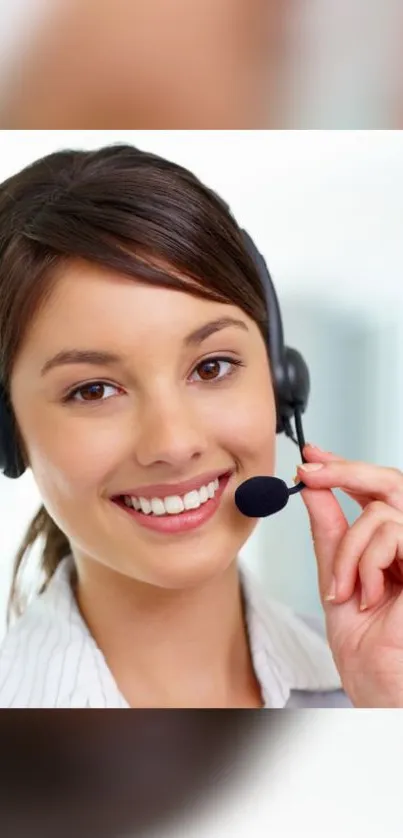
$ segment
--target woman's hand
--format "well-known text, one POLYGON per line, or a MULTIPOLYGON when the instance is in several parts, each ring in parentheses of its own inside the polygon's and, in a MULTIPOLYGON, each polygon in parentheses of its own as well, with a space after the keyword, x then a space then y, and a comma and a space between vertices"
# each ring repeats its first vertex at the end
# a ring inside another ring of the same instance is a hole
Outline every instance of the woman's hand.
POLYGON ((319 589, 326 617, 328 640, 345 690, 355 707, 403 707, 403 473, 396 469, 350 461, 308 445, 303 450, 308 464, 323 464, 320 469, 308 471, 298 465, 298 476, 306 485, 302 496, 309 515, 318 567, 319 589), (349 525, 338 501, 331 490, 336 488, 341 489, 358 503, 363 512, 353 524, 349 525))

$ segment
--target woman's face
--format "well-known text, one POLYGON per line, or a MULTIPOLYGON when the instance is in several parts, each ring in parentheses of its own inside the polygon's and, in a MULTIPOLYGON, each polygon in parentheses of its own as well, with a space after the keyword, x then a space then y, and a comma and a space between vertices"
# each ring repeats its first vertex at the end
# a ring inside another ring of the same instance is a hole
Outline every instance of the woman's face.
POLYGON ((64 268, 53 291, 29 329, 15 363, 11 383, 12 402, 34 477, 49 513, 67 537, 77 561, 86 557, 132 578, 166 588, 179 588, 196 584, 227 568, 255 526, 255 521, 241 515, 234 503, 235 488, 251 475, 274 473, 275 405, 265 346, 256 324, 237 307, 204 300, 176 290, 148 285, 79 260, 64 268), (111 498, 129 493, 136 497, 184 497, 187 492, 172 491, 172 484, 201 479, 206 486, 209 474, 231 473, 228 482, 222 480, 207 517, 201 503, 198 526, 182 529, 179 515, 146 515, 115 503, 111 498), (43 367, 63 350, 113 353, 115 361, 54 363, 44 372, 43 367), (241 322, 195 336, 189 335, 222 318, 232 318, 241 322), (179 523, 174 532, 150 527, 151 516, 158 527, 179 523), (243 366, 232 365, 231 361, 241 361, 243 366))

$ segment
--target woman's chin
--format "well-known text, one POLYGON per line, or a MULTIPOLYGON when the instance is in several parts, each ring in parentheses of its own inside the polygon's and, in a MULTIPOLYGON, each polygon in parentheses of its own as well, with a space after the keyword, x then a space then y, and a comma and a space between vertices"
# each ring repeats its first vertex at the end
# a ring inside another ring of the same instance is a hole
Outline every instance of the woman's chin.
POLYGON ((174 556, 166 555, 163 564, 156 565, 155 559, 142 569, 130 567, 125 568, 127 575, 161 589, 173 590, 182 590, 202 586, 208 583, 225 572, 234 561, 232 554, 225 562, 222 557, 210 554, 207 559, 205 555, 196 556, 194 552, 189 551, 189 553, 178 553, 174 556))

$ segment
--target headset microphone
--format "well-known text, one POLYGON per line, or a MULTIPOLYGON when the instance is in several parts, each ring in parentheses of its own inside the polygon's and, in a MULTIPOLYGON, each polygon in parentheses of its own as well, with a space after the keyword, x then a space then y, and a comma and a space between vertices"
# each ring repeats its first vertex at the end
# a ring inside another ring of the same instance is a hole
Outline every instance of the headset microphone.
MULTIPOLYGON (((260 518, 274 514, 284 508, 288 502, 290 495, 300 492, 306 485, 301 481, 293 487, 288 487, 282 479, 270 476, 254 476, 245 481, 235 491, 235 502, 238 509, 245 517, 260 518)), ((298 408, 295 412, 295 419, 298 441, 303 462, 307 461, 303 454, 303 448, 305 444, 300 416, 298 408)))

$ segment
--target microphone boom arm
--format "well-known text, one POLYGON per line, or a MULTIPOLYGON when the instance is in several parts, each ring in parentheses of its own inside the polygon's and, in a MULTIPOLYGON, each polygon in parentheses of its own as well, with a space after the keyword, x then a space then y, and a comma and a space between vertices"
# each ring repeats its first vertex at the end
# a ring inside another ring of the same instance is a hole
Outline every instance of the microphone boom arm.
MULTIPOLYGON (((305 439, 302 424, 301 412, 298 406, 294 406, 294 415, 297 438, 295 436, 289 419, 285 417, 284 421, 285 435, 289 438, 299 447, 302 462, 305 463, 306 459, 303 453, 303 449, 305 445, 305 439)), ((290 495, 298 492, 305 488, 305 484, 301 481, 293 487, 288 489, 290 495)))

